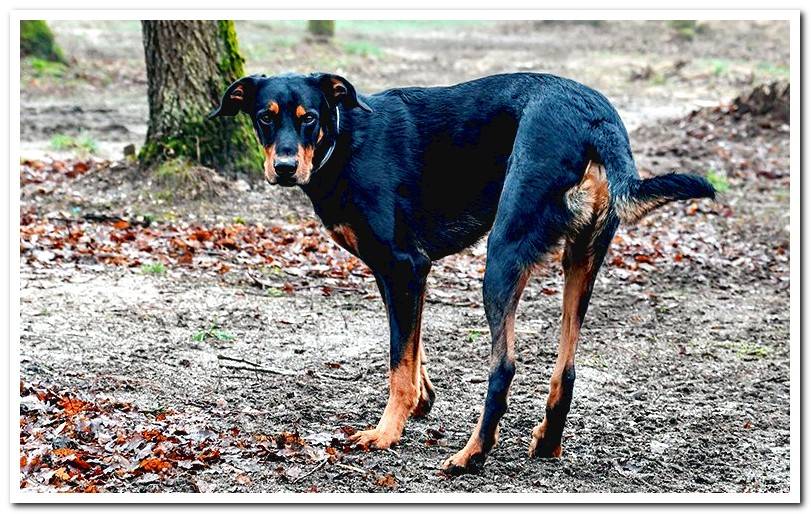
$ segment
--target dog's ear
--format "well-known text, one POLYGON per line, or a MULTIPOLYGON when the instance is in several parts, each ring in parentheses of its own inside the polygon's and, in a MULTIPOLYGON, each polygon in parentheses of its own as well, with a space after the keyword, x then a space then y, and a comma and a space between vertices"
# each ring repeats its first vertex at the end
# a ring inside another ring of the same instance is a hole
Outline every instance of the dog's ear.
POLYGON ((240 111, 250 114, 250 109, 253 105, 258 82, 264 76, 256 75, 252 75, 241 78, 230 85, 226 90, 217 108, 208 115, 209 119, 221 116, 236 116, 240 111))
POLYGON ((372 110, 362 99, 358 98, 356 91, 353 85, 343 77, 332 74, 320 73, 315 75, 321 89, 331 107, 341 104, 348 108, 353 108, 357 107, 367 112, 372 112, 372 110))

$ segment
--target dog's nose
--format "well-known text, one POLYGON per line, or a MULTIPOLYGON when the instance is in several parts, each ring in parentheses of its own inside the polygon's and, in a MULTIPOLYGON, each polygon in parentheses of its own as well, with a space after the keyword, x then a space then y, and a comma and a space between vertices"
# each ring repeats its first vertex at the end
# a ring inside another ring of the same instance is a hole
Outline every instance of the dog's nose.
POLYGON ((279 158, 274 161, 274 167, 276 174, 280 177, 284 178, 288 178, 292 176, 296 171, 298 167, 298 163, 297 159, 293 158, 279 158))

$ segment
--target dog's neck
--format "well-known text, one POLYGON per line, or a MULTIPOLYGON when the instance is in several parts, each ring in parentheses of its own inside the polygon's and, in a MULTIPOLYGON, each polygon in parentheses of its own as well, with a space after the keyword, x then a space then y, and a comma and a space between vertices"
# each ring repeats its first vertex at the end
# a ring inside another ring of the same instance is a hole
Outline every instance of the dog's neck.
MULTIPOLYGON (((346 174, 351 170, 354 151, 358 146, 363 138, 363 128, 365 124, 362 118, 364 113, 358 114, 351 110, 347 110, 337 106, 336 125, 337 130, 332 143, 319 162, 318 166, 314 171, 309 183, 301 187, 310 199, 316 209, 316 213, 326 223, 322 216, 323 212, 322 206, 328 205, 339 199, 346 189, 346 174)), ((329 211, 334 212, 334 208, 329 211)))
POLYGON ((333 140, 320 160, 318 164, 312 171, 312 173, 318 172, 330 159, 335 149, 340 131, 341 123, 340 106, 336 105, 335 110, 335 126, 333 140))

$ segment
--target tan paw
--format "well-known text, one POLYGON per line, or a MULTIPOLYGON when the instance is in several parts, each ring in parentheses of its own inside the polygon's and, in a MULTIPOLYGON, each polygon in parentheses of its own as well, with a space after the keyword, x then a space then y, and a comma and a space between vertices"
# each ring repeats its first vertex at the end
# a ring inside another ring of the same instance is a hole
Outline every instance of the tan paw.
POLYGON ((469 473, 473 474, 477 474, 482 471, 486 457, 485 453, 478 449, 474 450, 467 447, 445 460, 440 469, 445 473, 452 476, 456 476, 469 473))
POLYGON ((371 430, 361 431, 349 437, 350 442, 360 447, 367 448, 386 449, 399 442, 400 438, 400 434, 395 434, 376 428, 371 430))

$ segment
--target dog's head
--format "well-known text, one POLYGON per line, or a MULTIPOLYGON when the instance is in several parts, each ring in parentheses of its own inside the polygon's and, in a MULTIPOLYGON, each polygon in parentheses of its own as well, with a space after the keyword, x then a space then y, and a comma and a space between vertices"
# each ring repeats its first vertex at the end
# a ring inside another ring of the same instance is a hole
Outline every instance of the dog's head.
POLYGON ((253 75, 239 79, 227 88, 218 107, 210 116, 235 116, 241 111, 251 116, 256 133, 265 153, 264 174, 269 183, 285 186, 304 185, 310 181, 313 170, 320 164, 313 159, 323 159, 336 138, 337 109, 339 105, 347 109, 358 108, 371 113, 371 108, 358 98, 355 89, 345 78, 331 74, 318 73, 310 75, 284 75, 269 77, 262 75, 253 75))

